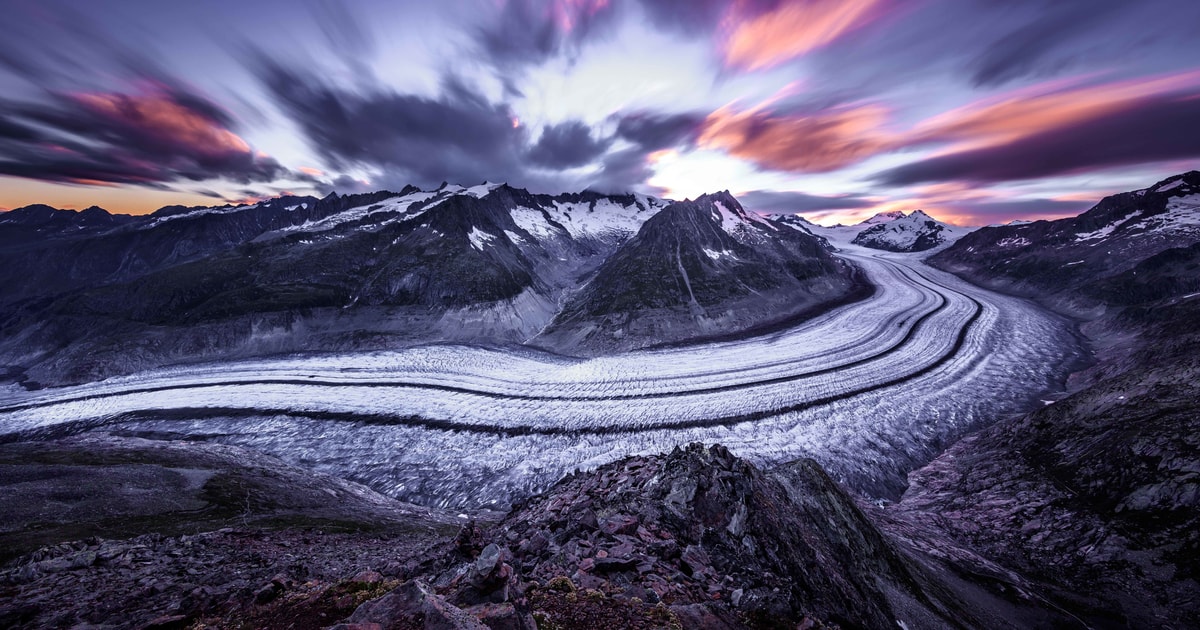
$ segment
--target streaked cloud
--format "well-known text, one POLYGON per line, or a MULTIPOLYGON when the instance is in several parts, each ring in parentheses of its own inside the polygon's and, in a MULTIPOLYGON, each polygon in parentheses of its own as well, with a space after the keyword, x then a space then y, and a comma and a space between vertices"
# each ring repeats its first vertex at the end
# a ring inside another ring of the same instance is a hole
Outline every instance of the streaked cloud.
POLYGON ((274 181, 292 174, 274 159, 257 152, 228 126, 233 121, 215 105, 197 94, 171 91, 164 87, 137 94, 109 93, 52 94, 40 102, 0 101, 0 119, 6 120, 0 131, 0 174, 57 182, 86 185, 131 184, 160 188, 174 182, 219 179, 241 183, 274 181))
POLYGON ((786 171, 809 173, 832 171, 858 162, 893 147, 896 142, 882 131, 888 116, 886 109, 876 105, 862 105, 808 112, 776 113, 762 107, 740 111, 734 106, 726 106, 710 114, 703 123, 698 142, 704 147, 721 149, 764 168, 786 171))
POLYGON ((724 52, 726 65, 753 71, 785 62, 828 44, 870 22, 884 9, 886 3, 881 0, 792 0, 779 3, 774 9, 746 16, 745 4, 734 3, 731 12, 726 18, 730 31, 724 52))

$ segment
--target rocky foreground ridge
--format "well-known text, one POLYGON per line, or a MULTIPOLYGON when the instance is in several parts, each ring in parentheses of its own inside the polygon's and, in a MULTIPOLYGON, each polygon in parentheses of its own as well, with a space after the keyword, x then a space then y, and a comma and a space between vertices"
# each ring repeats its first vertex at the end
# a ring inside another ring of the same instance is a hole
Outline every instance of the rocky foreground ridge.
MULTIPOLYGON (((119 541, 102 537, 48 546, 14 559, 0 573, 0 624, 9 627, 65 627, 80 624, 117 628, 162 627, 425 628, 814 628, 1071 627, 1073 621, 1039 598, 1037 587, 958 546, 943 546, 933 555, 919 542, 930 535, 915 520, 880 530, 877 516, 861 507, 810 460, 762 471, 717 446, 692 445, 664 455, 633 457, 569 477, 499 519, 484 514, 469 520, 403 505, 347 483, 318 479, 302 491, 290 491, 289 467, 269 459, 239 472, 229 467, 230 447, 202 446, 197 462, 181 462, 184 444, 95 436, 42 444, 27 477, 45 477, 56 465, 52 453, 160 451, 159 474, 187 469, 197 476, 221 469, 196 489, 196 503, 149 509, 109 488, 109 514, 125 508, 159 516, 142 527, 168 530, 119 541), (210 514, 205 531, 181 534, 176 516, 210 514), (308 492, 345 494, 353 498, 321 505, 308 504, 308 492), (246 511, 221 515, 222 508, 241 502, 246 511)), ((20 539, 24 529, 9 523, 3 536, 7 544, 20 539)), ((15 484, 4 484, 2 492, 11 498, 15 484)))

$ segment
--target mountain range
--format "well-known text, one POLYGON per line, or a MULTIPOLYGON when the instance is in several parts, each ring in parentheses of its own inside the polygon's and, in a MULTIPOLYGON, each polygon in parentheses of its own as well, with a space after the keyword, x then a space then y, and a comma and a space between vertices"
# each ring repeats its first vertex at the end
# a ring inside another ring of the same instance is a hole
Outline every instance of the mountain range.
MULTIPOLYGON (((667 454, 588 462, 553 486, 516 503, 508 514, 458 514, 415 506, 233 446, 194 443, 145 432, 0 444, 0 494, 14 507, 0 522, 0 537, 13 560, 0 573, 0 625, 38 627, 78 622, 155 626, 318 618, 351 627, 623 627, 1180 628, 1200 626, 1200 248, 1200 172, 1191 171, 1140 190, 1109 196, 1078 217, 965 230, 937 222, 923 212, 881 214, 857 226, 821 227, 794 215, 757 217, 724 192, 675 203, 637 195, 536 195, 504 185, 278 199, 247 206, 165 209, 143 218, 31 206, 0 217, 0 336, 0 358, 27 387, 78 382, 163 364, 311 350, 384 348, 433 342, 518 345, 585 355, 744 336, 802 323, 876 294, 842 254, 874 248, 882 261, 911 260, 1040 305, 1071 326, 1090 351, 1063 389, 1023 412, 996 417, 908 476, 908 487, 895 503, 850 494, 812 459, 768 467, 741 460, 722 447, 694 444, 667 454), (106 601, 127 597, 135 619, 106 601), (345 528, 346 535, 316 534, 311 527, 345 528), (52 518, 27 506, 63 506, 52 518), (136 597, 117 590, 138 583, 136 597)), ((910 337, 934 314, 954 306, 942 289, 916 301, 910 337)), ((970 342, 971 323, 993 315, 960 293, 964 323, 954 348, 970 342)), ((577 438, 605 445, 609 432, 577 438)))
POLYGON ((367 350, 433 342, 527 344, 569 354, 584 355, 713 337, 791 322, 867 295, 871 290, 852 267, 834 256, 827 241, 807 228, 746 212, 728 192, 675 203, 638 195, 603 195, 591 192, 546 196, 503 185, 483 185, 341 196, 280 198, 245 206, 165 208, 144 217, 112 215, 97 207, 79 213, 32 205, 0 216, 0 281, 8 288, 0 299, 0 363, 21 370, 30 381, 47 384, 84 381, 164 364, 304 351, 367 350))

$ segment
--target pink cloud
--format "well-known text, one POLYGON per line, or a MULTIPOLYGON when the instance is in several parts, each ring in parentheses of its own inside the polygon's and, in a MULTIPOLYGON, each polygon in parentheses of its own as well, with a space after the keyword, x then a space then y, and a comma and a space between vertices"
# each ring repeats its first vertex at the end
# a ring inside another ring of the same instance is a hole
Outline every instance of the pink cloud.
POLYGON ((748 2, 735 2, 724 20, 729 31, 724 50, 726 65, 749 70, 756 70, 777 65, 829 44, 848 33, 868 23, 883 11, 883 3, 879 0, 793 0, 782 3, 771 11, 754 15, 748 2))

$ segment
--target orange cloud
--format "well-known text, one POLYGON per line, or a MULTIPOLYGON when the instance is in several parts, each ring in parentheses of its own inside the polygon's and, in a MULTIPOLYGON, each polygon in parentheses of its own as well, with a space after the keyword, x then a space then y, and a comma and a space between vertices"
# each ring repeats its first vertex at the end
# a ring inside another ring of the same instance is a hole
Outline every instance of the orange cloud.
POLYGON ((793 84, 754 107, 739 110, 734 103, 712 112, 702 123, 698 143, 701 147, 720 150, 768 169, 805 173, 827 172, 852 165, 876 155, 912 147, 940 144, 948 145, 936 155, 1003 145, 1028 137, 1136 108, 1150 99, 1164 95, 1185 94, 1200 87, 1200 70, 1171 75, 1080 87, 1085 77, 1047 82, 981 100, 922 121, 908 130, 895 131, 887 128, 889 110, 877 104, 853 105, 813 112, 775 113, 771 108, 797 88, 793 84))
POLYGON ((877 0, 794 0, 783 3, 771 11, 753 16, 747 15, 749 2, 737 2, 732 6, 725 22, 732 27, 725 46, 725 59, 728 66, 756 70, 776 65, 831 43, 845 34, 871 21, 879 12, 881 2, 877 0))
POLYGON ((245 154, 251 152, 251 148, 243 139, 211 119, 164 96, 158 95, 136 96, 121 94, 104 94, 86 93, 73 95, 73 99, 90 112, 111 121, 120 123, 142 135, 174 147, 185 147, 206 156, 216 156, 234 153, 245 154))
POLYGON ((814 113, 788 114, 773 114, 758 108, 740 112, 727 105, 705 118, 698 140, 699 146, 718 149, 766 168, 796 172, 828 172, 861 161, 894 145, 895 139, 882 129, 889 113, 878 105, 864 105, 814 113))
POLYGON ((312 167, 302 166, 297 169, 302 173, 315 177, 321 177, 325 176, 324 171, 312 167))
POLYGON ((1071 87, 1071 81, 1056 80, 1013 91, 964 106, 926 120, 913 129, 906 144, 913 145, 936 142, 957 141, 956 151, 1002 144, 1059 127, 1088 120, 1133 107, 1145 98, 1200 86, 1200 70, 1166 76, 1137 79, 1084 87, 1071 87))

